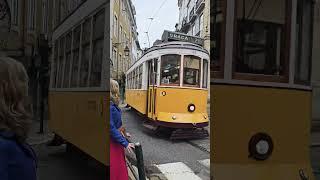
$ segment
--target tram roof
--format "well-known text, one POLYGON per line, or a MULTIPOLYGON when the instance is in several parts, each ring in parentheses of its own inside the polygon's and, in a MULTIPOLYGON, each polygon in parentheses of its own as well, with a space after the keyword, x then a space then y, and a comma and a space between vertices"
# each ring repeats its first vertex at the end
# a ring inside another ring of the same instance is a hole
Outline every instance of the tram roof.
POLYGON ((151 52, 158 50, 167 49, 188 49, 200 51, 209 55, 208 51, 201 46, 193 43, 177 41, 169 41, 171 42, 166 42, 158 44, 153 46, 143 53, 143 55, 135 62, 131 65, 129 69, 137 63, 146 55, 151 52))

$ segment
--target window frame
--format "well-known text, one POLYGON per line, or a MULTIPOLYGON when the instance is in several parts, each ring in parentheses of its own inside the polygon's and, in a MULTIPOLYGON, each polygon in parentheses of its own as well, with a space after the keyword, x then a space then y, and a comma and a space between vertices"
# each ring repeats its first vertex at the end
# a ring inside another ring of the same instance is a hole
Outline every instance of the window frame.
POLYGON ((202 70, 202 77, 201 82, 202 80, 201 87, 201 88, 206 89, 208 89, 209 81, 209 60, 204 58, 202 58, 202 64, 201 62, 202 66, 201 68, 202 70), (206 77, 204 72, 205 65, 206 62, 206 77), (205 86, 204 87, 204 82, 207 85, 205 86))
MULTIPOLYGON (((219 51, 220 57, 218 62, 219 66, 214 66, 214 60, 213 54, 215 53, 210 53, 210 59, 212 59, 210 62, 210 69, 213 69, 210 72, 214 78, 222 78, 224 77, 225 59, 225 47, 226 41, 225 43, 226 37, 226 27, 227 9, 227 1, 225 0, 220 3, 222 3, 221 12, 223 20, 220 22, 219 22, 221 27, 220 38, 221 36, 220 43, 220 53, 219 51)), ((213 26, 212 30, 214 35, 214 29, 215 23, 213 22, 212 26, 213 26)), ((217 3, 220 0, 216 0, 217 3)), ((212 13, 213 13, 213 11, 209 11, 212 13)), ((212 50, 214 49, 212 48, 211 48, 212 50)), ((213 40, 212 42, 214 42, 213 40)), ((212 4, 213 6, 213 3, 212 4)))
POLYGON ((188 55, 184 55, 183 58, 182 64, 183 63, 181 66, 182 66, 182 87, 188 87, 201 88, 202 80, 202 76, 201 78, 202 72, 202 58, 198 56, 192 55, 186 54, 188 55), (198 85, 187 85, 184 83, 185 75, 185 68, 184 64, 185 62, 185 58, 186 56, 193 57, 195 57, 195 59, 199 60, 199 72, 198 77, 199 81, 198 85))
MULTIPOLYGON (((280 64, 283 63, 283 75, 272 75, 256 74, 246 73, 236 72, 236 68, 235 68, 237 61, 233 55, 232 68, 232 79, 241 80, 246 80, 262 82, 271 82, 288 83, 289 81, 289 74, 290 56, 291 36, 291 26, 292 8, 292 4, 291 0, 284 0, 285 5, 285 9, 284 13, 285 15, 285 22, 282 27, 283 27, 283 33, 281 37, 280 50, 281 53, 283 53, 280 57, 280 64)), ((237 54, 238 49, 237 48, 238 33, 237 28, 238 30, 237 24, 238 26, 237 19, 237 9, 239 2, 235 0, 234 15, 234 27, 233 50, 233 54, 237 54)))
POLYGON ((182 68, 181 69, 182 63, 181 65, 182 61, 183 55, 179 54, 163 54, 165 55, 161 55, 160 58, 160 80, 159 85, 162 86, 166 86, 181 87, 181 85, 182 81, 181 83, 182 68), (179 78, 178 76, 179 81, 178 84, 176 83, 163 84, 161 80, 162 76, 162 68, 163 58, 161 57, 165 56, 169 56, 172 55, 179 56, 178 62, 180 66, 179 71, 179 78))

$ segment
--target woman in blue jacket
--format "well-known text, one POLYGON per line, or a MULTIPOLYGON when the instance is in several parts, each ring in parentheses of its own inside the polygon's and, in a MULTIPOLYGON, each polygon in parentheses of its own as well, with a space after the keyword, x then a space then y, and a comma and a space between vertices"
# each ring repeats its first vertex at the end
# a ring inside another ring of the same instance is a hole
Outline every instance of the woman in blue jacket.
POLYGON ((29 145, 26 143, 26 139, 30 122, 30 114, 27 107, 26 98, 28 94, 28 79, 27 74, 22 64, 10 58, 4 57, 0 57, 0 180, 36 180, 36 158, 35 154, 29 145))
POLYGON ((110 82, 110 96, 111 100, 110 105, 110 137, 111 135, 110 142, 110 180, 128 180, 128 175, 126 163, 125 158, 125 154, 124 149, 127 149, 131 153, 134 147, 134 144, 128 142, 125 137, 124 134, 125 132, 121 130, 122 129, 121 111, 119 107, 118 107, 120 99, 119 92, 119 87, 118 83, 114 80, 111 79, 110 82))

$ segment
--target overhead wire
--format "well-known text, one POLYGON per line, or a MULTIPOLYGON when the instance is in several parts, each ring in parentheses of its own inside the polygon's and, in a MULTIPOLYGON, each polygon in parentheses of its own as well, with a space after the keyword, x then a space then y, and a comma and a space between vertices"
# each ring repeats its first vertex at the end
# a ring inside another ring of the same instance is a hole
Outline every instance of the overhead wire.
POLYGON ((149 32, 150 27, 153 20, 156 16, 167 1, 168 0, 164 0, 157 10, 153 15, 151 18, 148 19, 152 19, 151 20, 149 24, 148 28, 146 32, 149 32))
MULTIPOLYGON (((152 22, 159 12, 164 5, 167 1, 168 0, 164 0, 162 3, 152 16, 153 17, 147 19, 150 19, 150 22, 148 27, 146 31, 145 32, 148 39, 149 39, 149 36, 148 35, 152 22)), ((150 41, 149 43, 149 48, 150 46, 150 41)))

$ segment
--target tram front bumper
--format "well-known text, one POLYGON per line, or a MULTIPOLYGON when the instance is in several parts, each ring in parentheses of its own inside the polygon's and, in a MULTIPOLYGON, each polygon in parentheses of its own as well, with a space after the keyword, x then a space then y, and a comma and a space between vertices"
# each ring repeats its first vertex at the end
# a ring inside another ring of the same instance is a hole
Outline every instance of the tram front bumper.
POLYGON ((209 121, 208 116, 206 113, 175 113, 159 112, 157 118, 157 124, 161 125, 162 126, 176 128, 200 128, 208 126, 209 121))

